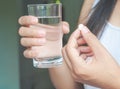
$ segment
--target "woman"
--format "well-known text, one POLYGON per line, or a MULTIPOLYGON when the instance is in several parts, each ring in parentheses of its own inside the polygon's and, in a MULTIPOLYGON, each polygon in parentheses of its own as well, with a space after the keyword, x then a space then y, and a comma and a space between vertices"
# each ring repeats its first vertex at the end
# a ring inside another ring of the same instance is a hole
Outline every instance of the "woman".
MULTIPOLYGON (((79 23, 83 23, 84 24, 98 37, 101 42, 107 49, 116 60, 119 64, 120 63, 120 59, 119 54, 120 56, 120 51, 115 49, 119 48, 120 43, 119 42, 118 40, 120 39, 120 21, 119 23, 120 15, 120 10, 119 12, 120 4, 120 0, 84 0, 83 7, 80 14, 79 23)), ((71 62, 67 61, 66 55, 65 57, 66 52, 70 52, 67 48, 70 48, 67 46, 63 49, 63 53, 65 60, 65 62, 60 66, 56 68, 53 68, 49 69, 50 76, 52 81, 54 85, 57 89, 83 89, 81 85, 80 82, 85 83, 84 88, 87 89, 97 89, 96 87, 104 88, 109 89, 110 89, 111 86, 105 87, 103 87, 104 84, 100 82, 99 81, 99 84, 96 79, 94 82, 89 82, 93 80, 90 80, 90 81, 85 78, 85 81, 83 77, 83 81, 80 79, 78 78, 81 76, 75 77, 79 80, 75 81, 73 75, 71 75, 71 73, 74 74, 74 71, 73 72, 68 64, 71 62), (91 86, 85 85, 87 84, 92 85, 92 86, 91 86), (64 50, 65 48, 68 50, 64 50), (94 86, 97 86, 95 87, 91 87, 94 86), (94 83, 96 81, 97 83, 94 83), (78 83, 79 81, 80 83, 78 83)), ((39 47, 40 45, 44 45, 45 41, 43 41, 45 36, 45 32, 40 31, 42 30, 37 30, 30 28, 29 29, 29 25, 34 24, 35 24, 38 22, 36 18, 31 16, 24 16, 19 19, 19 23, 22 25, 27 26, 27 27, 21 27, 19 31, 19 34, 23 37, 21 40, 21 44, 26 47, 38 46, 39 47), (37 39, 35 39, 31 38, 33 37, 37 39), (34 34, 32 33, 34 30, 34 34), (37 41, 38 40, 40 41, 37 41)), ((79 49, 82 54, 81 55, 83 59, 87 59, 92 57, 94 54, 93 50, 90 50, 91 46, 90 47, 86 45, 86 44, 90 45, 86 42, 85 41, 83 45, 79 47, 79 49), (89 58, 86 58, 87 57, 89 58)), ((35 50, 29 49, 29 48, 25 50, 24 55, 29 58, 32 58, 38 56, 35 54, 31 54, 35 52, 35 50)), ((67 23, 63 22, 63 31, 64 33, 68 33, 69 31, 69 27, 67 23)), ((110 82, 111 81, 107 81, 106 86, 109 84, 113 84, 108 82, 110 82)), ((119 89, 118 87, 116 88, 115 87, 111 89, 119 89)), ((78 41, 79 45, 81 42, 78 41)), ((77 74, 77 72, 75 72, 76 76, 77 74)), ((83 39, 85 39, 84 36, 83 39)), ((67 55, 68 57, 70 56, 68 55, 67 55)), ((79 70, 79 68, 76 69, 79 70)), ((118 66, 116 69, 117 70, 118 66)), ((103 79, 102 82, 104 81, 103 79)), ((103 54, 102 56, 104 56, 103 54)), ((70 60, 72 60, 71 58, 70 60)), ((72 67, 74 67, 73 65, 72 67)), ((92 70, 91 72, 93 72, 92 70)), ((100 77, 102 77, 101 75, 100 77)), ((69 45, 69 42, 68 43, 69 45)), ((79 74, 79 71, 78 72, 79 74)))

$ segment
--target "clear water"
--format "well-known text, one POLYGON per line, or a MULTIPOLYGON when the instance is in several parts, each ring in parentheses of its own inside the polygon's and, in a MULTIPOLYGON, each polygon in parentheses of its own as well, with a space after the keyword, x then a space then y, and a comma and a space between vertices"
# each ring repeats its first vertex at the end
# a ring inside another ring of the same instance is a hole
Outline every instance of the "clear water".
POLYGON ((60 20, 61 22, 61 18, 59 17, 41 17, 43 18, 39 18, 39 21, 40 23, 50 25, 48 26, 44 25, 43 27, 42 25, 43 29, 45 29, 47 33, 46 37, 47 41, 45 45, 40 47, 39 51, 40 50, 39 58, 35 58, 33 61, 35 67, 40 68, 48 68, 57 66, 62 64, 62 55, 61 51, 62 47, 62 26, 60 20))
POLYGON ((40 23, 44 24, 53 25, 59 24, 61 21, 61 17, 57 16, 44 16, 42 17, 38 17, 40 23))

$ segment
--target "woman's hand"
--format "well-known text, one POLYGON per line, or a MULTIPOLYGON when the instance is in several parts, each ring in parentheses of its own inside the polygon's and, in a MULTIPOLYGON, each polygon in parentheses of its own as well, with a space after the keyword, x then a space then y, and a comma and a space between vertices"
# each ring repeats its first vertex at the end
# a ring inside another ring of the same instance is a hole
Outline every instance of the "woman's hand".
POLYGON ((105 89, 120 89, 120 71, 119 66, 115 61, 114 59, 108 52, 101 44, 97 38, 90 32, 88 28, 82 25, 80 25, 78 29, 74 31, 70 37, 70 38, 67 44, 63 49, 63 56, 65 60, 65 61, 68 66, 75 81, 84 83, 98 87, 105 89), (84 51, 83 49, 84 46, 84 51))
MULTIPOLYGON (((39 29, 37 26, 33 26, 38 24, 38 19, 36 17, 32 16, 23 16, 21 17, 20 17, 18 21, 20 25, 22 25, 19 29, 19 34, 21 37, 21 42, 20 42, 22 46, 26 47, 26 50, 24 52, 24 56, 28 58, 35 58, 39 57, 40 51, 40 47, 46 43, 46 32, 47 31, 43 30, 42 26, 40 27, 39 25, 39 29)), ((65 34, 69 33, 69 24, 66 22, 62 22, 63 29, 62 29, 64 34, 65 34)))

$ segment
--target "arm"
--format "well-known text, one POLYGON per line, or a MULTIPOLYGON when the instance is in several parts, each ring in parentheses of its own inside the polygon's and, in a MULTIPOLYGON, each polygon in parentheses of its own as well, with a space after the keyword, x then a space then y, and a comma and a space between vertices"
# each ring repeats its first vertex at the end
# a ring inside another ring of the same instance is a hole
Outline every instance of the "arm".
MULTIPOLYGON (((83 89, 83 88, 82 84, 79 84, 74 81, 68 68, 63 58, 63 64, 57 67, 51 68, 49 68, 49 72, 51 80, 52 81, 54 86, 55 86, 56 89, 83 89)), ((63 28, 63 33, 68 33, 65 31, 70 31, 68 30, 69 28, 68 24, 65 25, 64 23, 63 28)))
MULTIPOLYGON (((82 86, 83 85, 79 83, 79 84, 74 81, 71 76, 71 74, 67 66, 66 67, 66 63, 63 64, 63 65, 57 68, 55 68, 49 69, 50 76, 52 81, 54 85, 57 89, 76 89, 75 87, 80 87, 78 88, 77 89, 83 89, 82 86), (79 85, 81 86, 78 86, 79 85)), ((84 0, 83 6, 81 11, 79 19, 79 23, 85 23, 87 19, 86 18, 88 15, 90 11, 93 4, 94 0, 84 0)))
POLYGON ((82 8, 80 14, 78 23, 81 24, 79 23, 85 24, 87 20, 86 18, 88 18, 88 16, 92 8, 94 1, 95 0, 84 0, 82 8))
POLYGON ((69 70, 64 61, 63 64, 60 66, 53 68, 49 69, 50 77, 56 89, 83 89, 82 86, 83 85, 77 85, 77 84, 73 79, 69 70))

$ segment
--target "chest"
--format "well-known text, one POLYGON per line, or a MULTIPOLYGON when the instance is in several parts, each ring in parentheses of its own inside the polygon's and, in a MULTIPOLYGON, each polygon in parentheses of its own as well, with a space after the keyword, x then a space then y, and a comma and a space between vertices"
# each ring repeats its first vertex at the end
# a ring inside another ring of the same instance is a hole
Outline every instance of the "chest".
POLYGON ((115 26, 120 27, 120 12, 119 7, 120 9, 120 0, 118 0, 115 6, 112 14, 109 20, 110 23, 115 26))
POLYGON ((111 54, 116 60, 120 65, 120 46, 119 48, 120 44, 120 28, 118 27, 116 27, 112 25, 111 25, 109 22, 106 26, 104 31, 100 39, 101 42, 105 47, 111 54))

